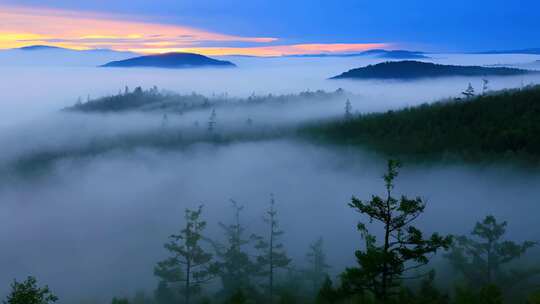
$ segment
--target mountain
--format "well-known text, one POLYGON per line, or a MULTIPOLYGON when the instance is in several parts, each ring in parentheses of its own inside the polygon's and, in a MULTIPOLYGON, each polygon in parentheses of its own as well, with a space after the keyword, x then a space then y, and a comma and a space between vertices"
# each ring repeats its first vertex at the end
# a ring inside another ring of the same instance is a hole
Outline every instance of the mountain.
POLYGON ((70 49, 53 46, 41 45, 31 45, 33 46, 28 46, 17 48, 14 50, 30 51, 34 51, 53 50, 70 50, 70 49))
POLYGON ((393 50, 375 49, 370 50, 358 53, 334 54, 329 54, 325 53, 319 54, 314 54, 292 55, 287 57, 352 57, 373 56, 378 58, 393 59, 425 59, 429 58, 421 52, 402 50, 393 50))
POLYGON ((0 50, 0 66, 81 66, 94 67, 105 62, 117 60, 121 60, 135 56, 137 54, 130 52, 125 52, 106 49, 100 49, 78 50, 46 45, 32 45, 19 48, 0 50))
POLYGON ((330 79, 414 79, 436 77, 465 76, 505 76, 520 75, 537 72, 520 69, 501 67, 462 66, 436 64, 432 63, 415 61, 395 61, 391 62, 386 62, 350 70, 330 79))
POLYGON ((356 115, 347 120, 339 120, 313 123, 303 129, 301 133, 312 139, 343 145, 354 145, 372 148, 393 157, 408 157, 420 160, 449 159, 461 158, 473 161, 486 161, 501 158, 512 160, 528 160, 540 165, 540 86, 529 86, 521 89, 492 92, 468 99, 444 101, 380 113, 376 113, 356 115))
POLYGON ((525 54, 540 55, 540 48, 531 48, 527 49, 509 50, 495 50, 473 53, 476 54, 525 54))
POLYGON ((101 66, 102 67, 143 67, 166 68, 181 68, 204 67, 235 67, 236 65, 229 61, 218 60, 198 54, 190 53, 165 53, 165 54, 142 56, 119 61, 113 61, 101 66))

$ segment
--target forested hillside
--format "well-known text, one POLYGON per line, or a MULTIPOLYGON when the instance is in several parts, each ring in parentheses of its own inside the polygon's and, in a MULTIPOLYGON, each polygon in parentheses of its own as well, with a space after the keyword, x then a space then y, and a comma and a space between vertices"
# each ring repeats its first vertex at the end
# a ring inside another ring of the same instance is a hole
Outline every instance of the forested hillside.
POLYGON ((369 146, 387 154, 413 156, 417 158, 441 158, 452 155, 471 160, 479 160, 491 157, 501 158, 510 156, 529 159, 538 162, 540 158, 540 86, 531 86, 521 90, 512 90, 479 96, 473 98, 439 102, 382 113, 363 114, 339 121, 314 124, 304 129, 303 133, 313 138, 334 143, 369 146))

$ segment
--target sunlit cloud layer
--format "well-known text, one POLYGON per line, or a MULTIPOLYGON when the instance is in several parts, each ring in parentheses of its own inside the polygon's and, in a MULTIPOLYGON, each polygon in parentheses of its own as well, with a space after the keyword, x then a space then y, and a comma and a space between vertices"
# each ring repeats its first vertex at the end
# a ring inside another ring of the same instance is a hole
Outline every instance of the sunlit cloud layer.
POLYGON ((93 13, 25 7, 0 6, 0 48, 4 49, 20 47, 31 45, 49 45, 80 50, 101 48, 110 49, 121 51, 129 51, 147 54, 170 52, 193 52, 209 55, 242 55, 265 56, 295 55, 315 53, 355 52, 373 48, 390 47, 383 43, 317 44, 297 44, 289 45, 279 44, 278 38, 268 37, 249 37, 230 35, 184 26, 127 20, 130 18, 93 13), (248 47, 230 46, 235 43, 253 45, 248 47), (225 47, 220 47, 221 42, 225 47))

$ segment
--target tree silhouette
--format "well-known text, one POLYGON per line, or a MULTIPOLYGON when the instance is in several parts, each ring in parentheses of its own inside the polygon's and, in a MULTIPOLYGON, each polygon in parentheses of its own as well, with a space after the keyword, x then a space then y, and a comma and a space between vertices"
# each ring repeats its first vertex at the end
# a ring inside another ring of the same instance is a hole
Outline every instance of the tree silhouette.
POLYGON ((57 301, 59 299, 49 290, 48 286, 46 286, 41 288, 37 286, 37 281, 35 277, 30 276, 24 281, 19 283, 16 279, 11 285, 11 291, 4 302, 2 303, 7 304, 47 304, 52 303, 57 301))
POLYGON ((483 222, 477 222, 471 234, 472 238, 461 236, 457 237, 450 253, 446 255, 455 269, 462 273, 469 282, 480 287, 490 285, 496 285, 504 289, 508 289, 520 282, 540 273, 540 269, 530 268, 523 270, 513 269, 505 270, 504 266, 523 255, 528 250, 537 244, 531 241, 526 241, 520 244, 510 241, 504 241, 502 238, 506 232, 507 222, 499 222, 491 215, 484 218, 483 222))
POLYGON ((352 105, 349 99, 348 98, 345 104, 345 112, 344 116, 345 120, 348 120, 352 118, 352 105))
POLYGON ((375 221, 383 225, 383 242, 378 246, 376 237, 369 232, 366 224, 360 222, 357 227, 365 242, 366 246, 365 250, 359 250, 355 253, 359 267, 355 268, 347 268, 342 275, 342 287, 346 294, 362 294, 367 291, 372 293, 378 302, 386 303, 397 294, 401 280, 405 279, 404 275, 407 271, 416 269, 427 264, 432 254, 434 254, 440 249, 449 247, 451 243, 451 237, 443 237, 436 233, 432 234, 429 238, 425 238, 420 230, 411 225, 421 214, 425 208, 425 202, 420 198, 410 199, 403 195, 400 199, 393 197, 394 180, 398 175, 399 161, 389 160, 387 166, 387 172, 384 177, 386 192, 386 197, 372 196, 371 200, 366 202, 354 197, 349 205, 361 214, 369 217, 371 222, 375 221))
POLYGON ((320 289, 324 281, 327 276, 327 271, 330 267, 327 263, 326 255, 324 251, 323 244, 323 239, 319 238, 309 246, 309 250, 306 256, 310 267, 306 271, 306 275, 308 280, 312 282, 313 290, 316 291, 320 289))
POLYGON ((252 288, 250 281, 251 277, 255 274, 256 268, 248 253, 242 248, 250 242, 250 238, 244 238, 245 228, 241 223, 240 214, 244 207, 240 205, 234 200, 230 200, 234 211, 234 219, 233 223, 228 225, 222 223, 218 223, 224 231, 227 239, 227 244, 223 245, 213 242, 219 259, 217 263, 219 276, 220 276, 226 297, 229 297, 238 292, 246 292, 252 288))
POLYGON ((208 132, 214 132, 216 127, 217 122, 216 121, 216 117, 217 117, 215 109, 213 109, 209 118, 207 128, 208 132))
POLYGON ((471 83, 469 83, 467 88, 466 90, 462 92, 462 96, 463 94, 467 99, 471 98, 475 96, 475 92, 474 88, 473 88, 471 83))
POLYGON ((211 280, 215 272, 215 267, 212 263, 212 255, 208 253, 201 247, 200 243, 203 237, 202 233, 206 226, 206 222, 201 220, 202 205, 196 210, 185 209, 185 228, 180 231, 179 234, 170 236, 170 241, 165 244, 165 248, 171 253, 170 257, 158 263, 154 270, 155 275, 159 277, 165 282, 172 284, 184 284, 179 289, 180 293, 184 295, 184 301, 189 304, 191 296, 199 292, 202 284, 211 280))
POLYGON ((257 267, 258 265, 260 275, 268 278, 268 287, 269 302, 272 303, 274 296, 274 285, 275 271, 281 268, 285 268, 289 265, 291 261, 285 252, 283 244, 279 242, 279 238, 284 232, 279 229, 279 224, 277 218, 277 212, 275 208, 275 200, 273 195, 271 195, 270 206, 263 220, 269 225, 269 232, 267 238, 259 236, 253 235, 252 236, 256 243, 255 248, 259 250, 261 254, 257 256, 257 267))

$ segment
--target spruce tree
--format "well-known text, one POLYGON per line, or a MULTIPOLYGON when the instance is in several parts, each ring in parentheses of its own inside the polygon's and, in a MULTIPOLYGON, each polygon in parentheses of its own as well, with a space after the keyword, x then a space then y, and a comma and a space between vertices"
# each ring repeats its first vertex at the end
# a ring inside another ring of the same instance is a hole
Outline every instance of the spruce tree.
POLYGON ((196 210, 185 209, 185 226, 178 234, 170 236, 170 241, 163 246, 171 253, 170 257, 158 263, 154 271, 155 275, 159 277, 165 282, 172 284, 180 284, 179 292, 184 296, 184 302, 189 304, 192 296, 200 292, 201 285, 209 281, 213 278, 215 271, 215 266, 212 262, 212 255, 204 250, 200 243, 203 238, 202 234, 206 226, 206 222, 201 219, 202 205, 196 210))
POLYGON ((274 287, 276 270, 286 268, 291 262, 286 253, 283 245, 279 240, 280 236, 285 232, 279 229, 279 225, 277 217, 277 211, 275 207, 275 200, 273 195, 271 195, 270 206, 264 218, 265 223, 267 223, 269 231, 267 237, 253 235, 252 237, 256 243, 255 248, 261 252, 257 257, 257 267, 258 265, 260 275, 266 277, 268 280, 267 291, 268 289, 269 302, 273 304, 274 296, 274 287))
POLYGON ((251 278, 255 273, 256 269, 253 261, 243 247, 250 243, 249 238, 244 238, 245 228, 241 223, 240 215, 244 207, 240 205, 234 200, 230 200, 234 211, 233 223, 228 225, 221 223, 219 224, 225 233, 227 242, 225 245, 214 243, 219 261, 217 262, 218 270, 226 297, 229 297, 240 291, 245 293, 246 291, 251 290, 251 278))
POLYGON ((400 283, 404 278, 407 271, 419 268, 427 264, 431 256, 440 249, 449 247, 451 243, 451 237, 443 237, 436 233, 432 234, 429 238, 425 238, 421 230, 411 225, 423 212, 425 208, 425 202, 419 197, 411 200, 405 196, 398 198, 394 197, 392 192, 400 163, 394 160, 389 160, 387 166, 387 172, 384 176, 386 196, 382 197, 375 195, 368 201, 362 201, 354 196, 349 206, 370 219, 370 223, 374 221, 381 225, 383 238, 379 243, 375 235, 371 234, 366 224, 361 222, 357 226, 358 230, 365 241, 365 250, 356 250, 356 257, 359 267, 349 268, 342 274, 342 289, 349 294, 363 294, 367 292, 371 293, 378 303, 389 303, 399 292, 400 283))
POLYGON ((4 302, 2 303, 7 304, 47 304, 52 303, 57 301, 58 299, 50 290, 47 286, 41 288, 37 286, 37 281, 34 277, 30 276, 24 282, 18 282, 16 279, 11 285, 11 291, 4 302))
POLYGON ((320 289, 324 281, 327 276, 327 271, 330 267, 327 263, 326 255, 324 251, 323 244, 323 239, 319 238, 309 246, 309 250, 306 256, 310 267, 306 271, 307 280, 311 281, 313 290, 316 291, 320 289))
POLYGON ((352 105, 349 99, 348 98, 345 104, 345 112, 344 116, 345 120, 350 120, 352 117, 352 105))
POLYGON ((453 267, 462 274, 472 284, 477 287, 492 285, 496 285, 504 289, 508 289, 518 283, 540 273, 540 269, 531 267, 523 270, 517 269, 505 269, 506 265, 520 257, 537 244, 531 241, 526 241, 520 244, 510 241, 502 240, 506 230, 507 222, 497 222, 496 218, 492 216, 488 216, 481 222, 477 222, 471 234, 472 237, 461 236, 457 237, 450 253, 446 255, 453 267))

